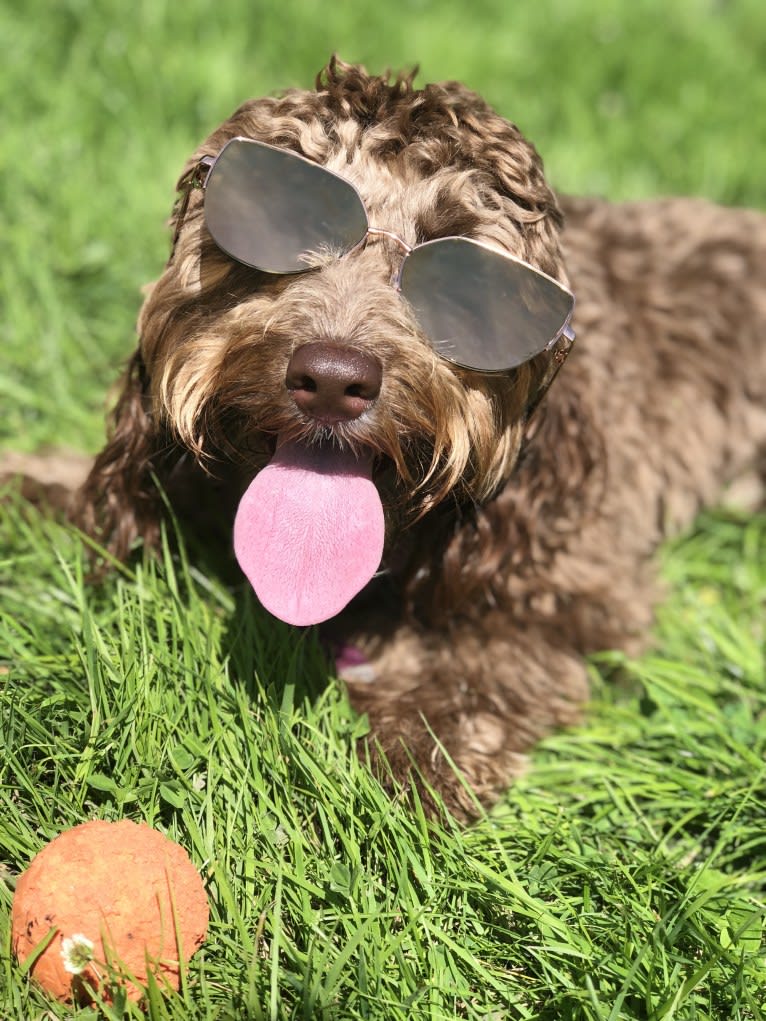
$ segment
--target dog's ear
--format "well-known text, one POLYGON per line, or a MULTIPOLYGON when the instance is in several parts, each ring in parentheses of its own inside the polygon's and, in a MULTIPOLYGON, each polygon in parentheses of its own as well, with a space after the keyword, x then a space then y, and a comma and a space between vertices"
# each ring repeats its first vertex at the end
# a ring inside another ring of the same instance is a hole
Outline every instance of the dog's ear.
POLYGON ((113 412, 108 442, 96 458, 90 472, 75 501, 74 522, 119 559, 125 559, 138 537, 151 547, 157 543, 162 509, 161 497, 154 477, 161 472, 157 457, 166 449, 167 439, 151 415, 147 373, 141 353, 138 349, 131 358, 119 386, 119 396, 113 412))
POLYGON ((405 594, 409 612, 425 617, 432 624, 462 610, 483 613, 492 606, 514 605, 520 610, 530 598, 544 597, 548 581, 552 599, 560 589, 549 577, 556 554, 571 540, 572 533, 582 529, 598 506, 605 486, 603 440, 572 388, 560 386, 540 408, 513 474, 496 496, 485 505, 447 513, 440 511, 440 521, 422 521, 423 541, 417 543, 417 561, 409 565, 405 594))

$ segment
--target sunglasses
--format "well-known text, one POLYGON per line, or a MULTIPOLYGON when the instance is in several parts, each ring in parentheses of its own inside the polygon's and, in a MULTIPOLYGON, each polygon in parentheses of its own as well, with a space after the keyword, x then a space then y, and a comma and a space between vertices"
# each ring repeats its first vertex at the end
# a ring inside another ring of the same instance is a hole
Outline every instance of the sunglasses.
POLYGON ((360 194, 348 180, 294 152, 238 136, 227 142, 216 157, 204 156, 180 184, 186 191, 181 200, 176 237, 193 187, 204 188, 204 215, 207 229, 220 250, 239 262, 266 273, 283 275, 310 271, 318 253, 345 256, 364 246, 371 237, 380 236, 393 240, 404 254, 391 282, 413 309, 417 321, 438 354, 458 366, 483 373, 505 373, 546 351, 553 351, 552 367, 533 403, 537 404, 569 352, 575 335, 570 326, 575 302, 574 295, 556 280, 527 263, 479 241, 463 237, 444 237, 411 247, 393 232, 370 225, 360 194))

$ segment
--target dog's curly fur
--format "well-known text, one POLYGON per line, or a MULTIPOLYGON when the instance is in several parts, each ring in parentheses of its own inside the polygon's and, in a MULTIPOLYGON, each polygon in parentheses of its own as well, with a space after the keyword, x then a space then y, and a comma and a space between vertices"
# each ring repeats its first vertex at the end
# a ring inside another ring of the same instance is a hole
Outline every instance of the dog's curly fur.
POLYGON ((363 69, 333 60, 310 90, 246 102, 189 158, 180 187, 204 154, 214 155, 238 134, 297 151, 354 182, 374 223, 395 232, 410 244, 454 234, 485 240, 570 285, 577 295, 575 348, 538 413, 528 422, 523 412, 550 367, 548 354, 506 375, 484 375, 457 368, 436 356, 389 280, 397 252, 379 240, 346 258, 322 260, 311 273, 275 278, 238 264, 220 252, 205 229, 199 191, 172 218, 179 235, 168 267, 149 291, 139 321, 140 342, 122 382, 110 436, 79 497, 79 521, 123 558, 138 538, 155 545, 164 506, 155 479, 189 527, 228 535, 240 495, 271 454, 277 433, 310 440, 327 429, 300 411, 285 386, 286 365, 297 347, 319 339, 372 354, 384 367, 381 395, 360 418, 335 427, 342 442, 373 451, 388 524, 383 574, 331 626, 333 638, 363 648, 369 661, 346 673, 352 699, 366 713, 396 775, 405 775, 412 760, 457 812, 471 813, 471 801, 443 759, 446 751, 482 800, 490 801, 522 767, 524 753, 546 730, 573 721, 587 693, 584 654, 607 646, 636 650, 646 634, 656 593, 650 556, 665 534, 689 523, 701 504, 717 500, 726 481, 761 461, 766 439, 766 222, 762 214, 682 199, 619 205, 588 199, 557 199, 546 182, 540 157, 518 130, 462 85, 453 82, 414 89, 411 75, 370 77, 363 69))

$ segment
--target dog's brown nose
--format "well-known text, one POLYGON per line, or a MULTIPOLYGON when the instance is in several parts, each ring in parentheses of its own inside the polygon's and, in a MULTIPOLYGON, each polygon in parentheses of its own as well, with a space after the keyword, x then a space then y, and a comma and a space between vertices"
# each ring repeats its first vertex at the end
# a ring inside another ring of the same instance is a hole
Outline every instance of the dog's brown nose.
POLYGON ((380 393, 382 381, 382 367, 377 358, 358 349, 330 342, 317 341, 305 344, 295 350, 288 365, 286 376, 286 385, 299 409, 306 414, 326 424, 355 420, 371 405, 380 393))

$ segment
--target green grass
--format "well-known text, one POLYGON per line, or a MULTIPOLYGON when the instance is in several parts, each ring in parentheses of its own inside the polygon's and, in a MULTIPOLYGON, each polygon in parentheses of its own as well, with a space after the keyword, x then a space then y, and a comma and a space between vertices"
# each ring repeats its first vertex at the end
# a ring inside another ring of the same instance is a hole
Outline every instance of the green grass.
POLYGON ((356 758, 353 744, 364 731, 336 682, 325 682, 322 660, 310 636, 296 642, 259 616, 244 590, 231 594, 168 556, 113 577, 102 590, 83 586, 81 546, 69 535, 21 507, 3 519, 3 547, 19 552, 3 564, 1 632, 10 664, 0 702, 0 845, 10 870, 0 887, 3 1018, 43 1018, 48 1007, 42 994, 20 978, 8 952, 7 916, 15 871, 60 829, 90 816, 144 818, 184 844, 202 870, 212 903, 211 933, 182 994, 151 1009, 152 1018, 759 1018, 765 1015, 766 965, 761 939, 766 915, 766 812, 762 609, 766 587, 766 520, 708 519, 697 534, 667 552, 666 571, 676 589, 661 613, 656 654, 621 666, 622 684, 603 684, 599 672, 614 673, 616 655, 594 665, 595 699, 587 726, 544 742, 529 773, 490 816, 471 828, 429 825, 419 813, 387 798, 356 758))
MULTIPOLYGON (((364 731, 314 643, 266 620, 244 589, 230 590, 170 555, 114 574, 101 589, 84 584, 83 550, 77 538, 12 500, 0 505, 0 1021, 97 1016, 53 1004, 21 975, 10 953, 9 914, 15 875, 59 830, 90 817, 145 819, 185 845, 205 878, 211 905, 211 933, 180 995, 148 1005, 152 1019, 327 1018, 750 1021, 766 1017, 766 693, 765 674, 766 520, 712 515, 661 556, 670 594, 658 618, 655 651, 634 663, 610 651, 592 662, 594 699, 584 726, 550 738, 537 749, 528 774, 487 818, 470 828, 432 823, 383 793, 357 758, 354 746, 364 731)), ((168 246, 161 226, 186 152, 245 96, 309 81, 334 49, 375 69, 420 63, 423 79, 461 77, 534 137, 556 186, 620 197, 691 191, 724 201, 765 205, 759 112, 766 107, 766 16, 757 0, 652 2, 450 0, 383 5, 309 2, 188 4, 8 0, 0 9, 2 145, 0 201, 4 259, 0 260, 0 444, 19 450, 53 443, 94 450, 101 439, 104 393, 131 348, 139 285, 159 272, 168 246)), ((141 1017, 136 1007, 116 1005, 106 1016, 141 1017)))

